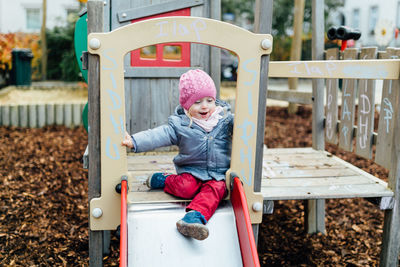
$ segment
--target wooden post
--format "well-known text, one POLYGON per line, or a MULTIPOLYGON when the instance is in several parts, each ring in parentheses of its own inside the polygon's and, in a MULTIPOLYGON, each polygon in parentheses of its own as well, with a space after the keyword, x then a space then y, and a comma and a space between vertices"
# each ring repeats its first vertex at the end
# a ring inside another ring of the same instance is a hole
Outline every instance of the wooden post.
MULTIPOLYGON (((394 205, 393 209, 387 210, 385 211, 383 232, 382 248, 380 258, 380 266, 398 266, 399 261, 398 260, 400 249, 400 139, 397 134, 400 133, 400 94, 397 94, 396 103, 393 105, 394 109, 394 130, 391 153, 391 158, 392 160, 390 166, 389 180, 388 184, 389 188, 393 190, 394 194, 394 205)), ((396 80, 392 82, 397 84, 397 89, 399 85, 400 80, 396 80)))
MULTIPOLYGON (((98 56, 89 54, 88 59, 88 108, 89 106, 88 119, 89 129, 88 136, 89 158, 89 190, 88 192, 89 204, 92 198, 99 197, 101 188, 100 181, 101 174, 100 149, 100 81, 99 60, 98 56)), ((89 230, 89 266, 103 266, 103 231, 93 231, 89 230)), ((89 0, 87 4, 88 10, 88 34, 95 32, 103 32, 103 1, 89 0)))
POLYGON ((41 61, 42 67, 41 65, 42 75, 42 80, 46 80, 47 78, 47 56, 48 58, 47 51, 47 46, 46 31, 47 11, 47 0, 42 0, 42 21, 40 37, 41 43, 42 54, 41 61))
POLYGON ((20 105, 19 108, 19 126, 22 127, 28 127, 28 106, 26 105, 20 105))
POLYGON ((47 125, 46 116, 46 105, 44 104, 38 104, 37 107, 37 115, 38 127, 41 128, 47 125))
MULTIPOLYGON (((257 130, 256 153, 254 192, 261 192, 262 167, 263 159, 264 139, 265 131, 266 107, 268 82, 269 54, 261 57, 260 79, 259 88, 259 102, 258 119, 257 130)), ((273 4, 273 0, 257 0, 256 3, 255 14, 257 23, 255 27, 257 33, 271 33, 272 25, 273 4)), ((256 244, 258 240, 258 225, 253 225, 253 230, 255 238, 256 244)))
POLYGON ((53 104, 47 104, 46 107, 46 121, 47 125, 51 125, 55 124, 55 105, 53 104))
POLYGON ((28 109, 28 113, 29 117, 28 122, 29 120, 29 127, 32 128, 36 128, 37 126, 37 105, 35 104, 29 104, 28 109))
POLYGON ((10 126, 11 122, 10 124, 10 105, 5 105, 1 106, 1 108, 2 112, 1 110, 2 121, 2 126, 10 126))
MULTIPOLYGON (((294 9, 293 35, 291 47, 291 51, 290 60, 297 61, 301 59, 302 43, 302 34, 303 20, 304 14, 305 0, 295 0, 294 9)), ((298 84, 298 78, 288 78, 288 82, 289 90, 297 90, 298 84)), ((288 110, 288 114, 293 114, 297 112, 297 104, 293 103, 289 103, 288 110)))
MULTIPOLYGON (((325 123, 325 142, 337 145, 338 141, 337 129, 338 117, 338 94, 339 90, 338 85, 338 79, 326 79, 326 95, 325 118, 326 116, 325 123)), ((339 60, 339 52, 338 48, 331 48, 327 49, 325 54, 326 60, 339 60)))
POLYGON ((56 104, 55 105, 55 121, 56 125, 64 125, 64 105, 60 103, 56 104))
MULTIPOLYGON (((210 75, 214 81, 217 89, 217 98, 220 98, 221 73, 221 50, 220 48, 211 46, 210 53, 210 75)), ((215 1, 210 1, 210 18, 213 19, 217 20, 221 20, 221 5, 220 1, 217 1, 213 0, 215 1)))
MULTIPOLYGON (((324 150, 325 145, 324 140, 324 132, 323 128, 324 116, 323 118, 324 110, 324 79, 313 79, 312 83, 313 91, 312 95, 313 100, 312 119, 312 140, 313 148, 317 150, 324 150)), ((312 60, 322 60, 324 51, 324 36, 325 32, 324 27, 324 0, 312 0, 312 29, 313 33, 312 42, 312 60)), ((320 232, 325 233, 325 201, 323 200, 311 200, 305 201, 305 226, 308 233, 313 233, 320 232)))
POLYGON ((18 127, 19 125, 19 114, 18 105, 11 105, 10 108, 10 122, 11 126, 18 127))
MULTIPOLYGON (((349 151, 353 151, 354 128, 353 128, 355 116, 356 84, 356 79, 343 79, 342 94, 342 110, 340 119, 339 132, 339 148, 349 151)), ((347 48, 343 53, 343 60, 353 60, 358 58, 358 48, 347 48)), ((377 147, 377 152, 378 150, 378 144, 377 147)), ((386 84, 386 82, 383 83, 386 84)))
MULTIPOLYGON (((370 79, 360 79, 358 82, 358 100, 357 125, 358 127, 356 133, 356 148, 355 150, 356 154, 368 159, 372 159, 372 155, 374 124, 375 91, 375 81, 370 79)), ((376 59, 377 51, 377 47, 372 47, 368 48, 361 48, 360 59, 376 59)))

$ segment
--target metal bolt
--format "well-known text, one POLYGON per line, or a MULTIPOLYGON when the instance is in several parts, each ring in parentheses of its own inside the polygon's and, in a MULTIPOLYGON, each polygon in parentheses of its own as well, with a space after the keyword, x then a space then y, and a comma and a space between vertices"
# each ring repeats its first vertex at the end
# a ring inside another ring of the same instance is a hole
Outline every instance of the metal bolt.
POLYGON ((125 13, 123 13, 121 14, 122 18, 126 18, 127 16, 127 14, 125 13))
POLYGON ((261 43, 261 47, 266 50, 271 48, 272 47, 272 43, 271 40, 267 39, 264 39, 261 43))
POLYGON ((256 203, 253 203, 252 207, 253 211, 257 212, 262 211, 263 206, 262 203, 258 202, 254 202, 256 203))
POLYGON ((96 50, 100 48, 101 44, 100 40, 96 38, 92 38, 89 42, 89 47, 93 49, 94 50, 96 50))
POLYGON ((102 216, 103 212, 101 208, 94 208, 92 211, 92 216, 95 218, 100 218, 102 216))

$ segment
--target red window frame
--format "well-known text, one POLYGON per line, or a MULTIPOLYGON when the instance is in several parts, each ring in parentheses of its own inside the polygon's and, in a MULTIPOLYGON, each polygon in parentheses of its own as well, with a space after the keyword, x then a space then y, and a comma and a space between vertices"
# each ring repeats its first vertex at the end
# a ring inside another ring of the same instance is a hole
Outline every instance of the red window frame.
MULTIPOLYGON (((190 67, 190 43, 184 42, 182 43, 171 43, 159 44, 155 45, 156 47, 156 58, 141 58, 140 53, 141 49, 133 50, 131 53, 131 66, 138 67, 190 67), (180 46, 181 50, 181 56, 180 60, 163 59, 164 46, 180 46)), ((171 16, 190 16, 190 8, 187 8, 159 14, 136 19, 130 21, 133 23, 148 19, 155 18, 171 16)))

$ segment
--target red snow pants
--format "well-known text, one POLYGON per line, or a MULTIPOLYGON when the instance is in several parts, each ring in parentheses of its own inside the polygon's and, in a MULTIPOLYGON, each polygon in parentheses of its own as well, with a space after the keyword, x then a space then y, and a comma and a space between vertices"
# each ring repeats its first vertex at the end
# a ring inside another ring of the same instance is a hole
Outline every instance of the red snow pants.
POLYGON ((225 180, 219 181, 214 180, 202 181, 187 173, 183 173, 179 175, 171 174, 166 178, 164 192, 168 193, 177 197, 188 199, 193 199, 186 209, 186 211, 193 210, 200 212, 205 218, 208 221, 214 213, 222 199, 224 198, 227 192, 226 188, 226 184, 225 180))

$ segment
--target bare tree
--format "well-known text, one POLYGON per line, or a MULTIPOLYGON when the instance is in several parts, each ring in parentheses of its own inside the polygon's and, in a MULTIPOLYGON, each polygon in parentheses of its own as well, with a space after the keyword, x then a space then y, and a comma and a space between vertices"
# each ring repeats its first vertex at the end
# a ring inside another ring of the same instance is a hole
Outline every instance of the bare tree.
POLYGON ((42 3, 42 16, 41 35, 41 47, 42 51, 41 64, 42 80, 46 80, 47 76, 47 50, 46 31, 46 25, 47 5, 47 0, 43 0, 42 3))

